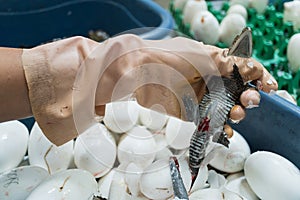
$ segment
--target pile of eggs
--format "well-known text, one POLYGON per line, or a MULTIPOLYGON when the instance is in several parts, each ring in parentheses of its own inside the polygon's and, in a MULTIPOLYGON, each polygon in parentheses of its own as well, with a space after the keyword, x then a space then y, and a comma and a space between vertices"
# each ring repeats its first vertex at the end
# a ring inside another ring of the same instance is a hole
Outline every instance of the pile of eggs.
POLYGON ((213 14, 208 11, 206 1, 204 0, 174 0, 174 9, 182 10, 183 16, 183 24, 190 24, 190 30, 193 34, 195 39, 211 45, 217 44, 218 41, 223 42, 227 46, 231 46, 234 39, 246 26, 247 18, 247 12, 246 8, 251 7, 255 9, 258 13, 263 13, 266 8, 268 4, 268 0, 230 0, 230 7, 222 21, 219 23, 217 19, 213 14))
POLYGON ((226 199, 230 200, 239 199, 255 200, 259 199, 286 199, 293 200, 300 199, 300 171, 290 161, 274 153, 262 151, 251 154, 249 146, 244 138, 236 130, 230 140, 229 149, 211 141, 207 147, 206 156, 201 165, 198 174, 192 187, 192 179, 188 163, 188 150, 190 139, 196 128, 195 123, 182 121, 176 118, 141 107, 134 101, 124 101, 107 104, 104 117, 74 140, 58 147, 51 143, 44 135, 36 122, 30 133, 24 125, 18 121, 4 122, 0 124, 0 199, 98 199, 126 200, 133 199, 137 200, 148 199, 174 199, 169 164, 170 156, 177 156, 179 163, 179 169, 185 186, 189 194, 189 199, 204 199, 211 200, 226 199))

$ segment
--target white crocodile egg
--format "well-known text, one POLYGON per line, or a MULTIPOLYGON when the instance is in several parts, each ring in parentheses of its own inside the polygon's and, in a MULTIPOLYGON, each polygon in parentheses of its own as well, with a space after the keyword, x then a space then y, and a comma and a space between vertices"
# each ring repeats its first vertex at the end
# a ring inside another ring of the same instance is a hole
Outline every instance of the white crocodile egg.
POLYGON ((202 41, 203 43, 213 45, 217 43, 219 38, 219 23, 215 16, 208 11, 202 11, 195 15, 195 17, 193 18, 191 26, 191 30, 194 34, 195 39, 199 41, 202 41))
POLYGON ((191 138, 193 134, 196 129, 196 125, 192 122, 189 122, 181 120, 175 117, 170 117, 167 124, 165 134, 166 140, 169 146, 175 149, 184 149, 189 147, 191 138))
POLYGON ((50 174, 64 170, 68 168, 72 160, 73 152, 74 141, 72 140, 60 146, 57 146, 50 142, 44 134, 36 122, 35 122, 31 130, 29 138, 28 147, 28 156, 30 165, 34 165, 42 167, 47 170, 50 174))
MULTIPOLYGON (((218 149, 217 152, 213 158, 209 163, 210 165, 219 170, 225 172, 232 173, 240 171, 243 169, 245 161, 250 154, 250 148, 247 142, 238 132, 234 130, 234 134, 233 135, 229 140, 230 141, 229 148, 223 146, 223 147, 218 149)), ((210 142, 209 146, 213 144, 211 143, 210 142)))
POLYGON ((230 14, 234 13, 239 14, 242 16, 243 16, 244 19, 247 20, 247 11, 245 7, 241 5, 237 4, 235 5, 230 6, 230 7, 227 12, 227 15, 230 14))
POLYGON ((113 102, 106 104, 105 109, 105 114, 103 120, 107 128, 116 133, 121 133, 125 132, 129 130, 136 125, 137 121, 138 121, 139 111, 139 106, 136 101, 119 101, 117 102, 113 102))
POLYGON ((93 174, 96 178, 104 176, 108 171, 112 169, 116 159, 116 155, 117 151, 115 142, 111 133, 107 130, 105 126, 101 124, 95 124, 88 129, 77 138, 75 142, 74 153, 74 161, 77 168, 86 170, 93 174))
POLYGON ((141 191, 147 198, 152 199, 165 199, 173 195, 173 190, 171 178, 170 173, 169 163, 169 159, 163 159, 165 160, 160 160, 156 161, 146 168, 143 173, 140 180, 140 187, 141 191))
POLYGON ((253 191, 249 185, 245 177, 246 176, 242 176, 242 177, 237 178, 233 180, 227 182, 225 186, 227 189, 240 195, 244 197, 245 199, 250 200, 259 200, 259 199, 253 191))
POLYGON ((226 15, 223 19, 220 24, 220 41, 224 42, 228 47, 231 46, 236 36, 239 35, 246 26, 246 20, 240 15, 235 13, 231 13, 233 14, 226 15))
POLYGON ((132 162, 138 165, 143 168, 147 167, 149 165, 153 162, 157 150, 156 149, 156 143, 152 133, 142 126, 136 126, 129 131, 121 138, 119 143, 118 146, 118 158, 119 162, 124 164, 126 163, 128 164, 132 162))
POLYGON ((251 0, 230 0, 230 5, 241 5, 246 8, 248 7, 251 0))
POLYGON ((207 5, 205 1, 206 0, 188 0, 190 1, 186 2, 183 12, 183 20, 184 24, 191 24, 194 17, 198 12, 201 12, 207 10, 207 5))
POLYGON ((140 107, 139 118, 142 125, 153 131, 161 130, 165 125, 167 121, 168 117, 168 116, 162 113, 149 109, 144 107, 140 107))
POLYGON ((189 0, 174 0, 173 3, 174 8, 179 10, 183 10, 186 4, 186 2, 189 0))
POLYGON ((280 200, 285 199, 292 200, 296 200, 300 199, 300 192, 299 188, 300 184, 300 172, 298 168, 291 162, 285 158, 277 154, 271 152, 263 151, 259 151, 250 155, 246 161, 244 169, 245 176, 249 185, 259 198, 267 200, 280 200))
POLYGON ((17 166, 22 161, 27 149, 29 134, 28 130, 25 125, 18 121, 15 120, 13 121, 4 122, 0 123, 0 173, 7 170, 11 169, 17 166))
POLYGON ((250 3, 250 5, 249 6, 253 8, 260 14, 264 13, 264 12, 268 5, 269 1, 270 0, 251 0, 250 3))
POLYGON ((290 38, 287 49, 287 57, 289 62, 290 68, 293 72, 297 72, 300 68, 300 58, 299 54, 300 44, 300 33, 296 33, 298 34, 295 34, 290 38))

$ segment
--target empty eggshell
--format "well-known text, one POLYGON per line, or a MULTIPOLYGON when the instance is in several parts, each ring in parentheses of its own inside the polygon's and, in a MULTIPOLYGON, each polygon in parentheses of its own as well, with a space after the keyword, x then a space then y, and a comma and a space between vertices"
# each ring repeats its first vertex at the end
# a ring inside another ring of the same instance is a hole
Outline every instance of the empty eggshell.
POLYGON ((136 101, 121 101, 117 102, 113 102, 106 104, 105 109, 105 115, 103 119, 104 122, 107 128, 116 133, 122 133, 127 131, 134 127, 138 121, 139 111, 140 108, 136 101))
POLYGON ((239 14, 246 20, 247 20, 247 11, 245 7, 239 4, 237 4, 230 6, 230 7, 227 12, 227 15, 230 14, 234 13, 239 14))
POLYGON ((300 68, 300 59, 299 55, 300 41, 300 33, 296 33, 298 34, 295 34, 290 38, 287 49, 287 56, 289 63, 290 68, 293 72, 297 72, 300 68))
POLYGON ((153 131, 156 131, 162 129, 166 123, 168 118, 168 116, 166 115, 153 110, 147 109, 149 108, 140 107, 139 118, 142 125, 153 131))
POLYGON ((140 192, 139 184, 141 175, 142 175, 143 170, 138 166, 134 163, 130 163, 127 167, 126 169, 125 176, 125 181, 130 192, 132 196, 138 196, 140 192))
POLYGON ((250 7, 254 8, 259 14, 265 13, 264 12, 268 5, 269 1, 270 0, 251 0, 250 3, 249 7, 250 7))
POLYGON ((283 199, 296 200, 300 199, 300 192, 299 188, 300 182, 300 171, 295 165, 285 158, 277 154, 271 152, 263 151, 259 151, 254 153, 249 156, 245 163, 244 172, 248 183, 257 196, 262 199, 282 200, 283 199))
POLYGON ((241 5, 246 8, 248 7, 251 0, 230 0, 230 4, 231 6, 236 5, 241 5))
POLYGON ((191 30, 194 34, 196 40, 201 41, 206 44, 210 44, 212 45, 217 43, 219 38, 219 23, 215 16, 208 11, 204 11, 197 13, 194 17, 191 24, 191 30))
POLYGON ((174 9, 183 10, 183 7, 184 9, 186 2, 189 0, 174 0, 173 3, 174 9))
POLYGON ((156 148, 156 143, 152 133, 142 126, 136 126, 125 134, 120 140, 119 144, 118 145, 118 159, 120 163, 124 164, 128 164, 132 162, 138 165, 142 168, 144 168, 151 164, 154 160, 157 149, 156 148))
POLYGON ((36 122, 35 122, 31 130, 28 145, 28 154, 30 165, 34 165, 42 167, 46 169, 50 174, 67 169, 69 166, 72 159, 73 153, 73 147, 74 143, 73 140, 70 141, 61 146, 57 146, 50 142, 46 137, 36 122))
POLYGON ((220 27, 220 40, 225 43, 228 47, 232 44, 236 36, 239 35, 246 26, 246 21, 240 14, 232 13, 230 14, 225 16, 221 22, 220 27))
POLYGON ((95 124, 79 136, 76 140, 74 150, 74 161, 77 167, 77 168, 86 170, 93 174, 96 178, 100 177, 104 175, 112 168, 114 164, 116 159, 116 155, 117 151, 115 142, 111 134, 104 125, 100 124, 95 124))
POLYGON ((100 180, 98 182, 98 186, 99 196, 105 199, 108 199, 109 197, 110 188, 115 172, 116 169, 112 169, 111 171, 104 176, 100 178, 100 180))
POLYGON ((4 122, 0 123, 0 173, 7 170, 14 168, 22 161, 27 149, 29 134, 28 130, 25 125, 20 122, 16 120, 12 121, 4 122))
POLYGON ((259 200, 259 199, 253 191, 249 185, 245 177, 246 176, 241 176, 243 177, 236 178, 233 180, 227 182, 225 186, 227 189, 238 194, 248 200, 259 200))
POLYGON ((91 199, 97 191, 97 183, 93 175, 86 171, 78 169, 71 169, 63 171, 54 174, 44 181, 37 187, 33 191, 28 197, 27 200, 53 199, 62 199, 66 200, 83 199, 91 199))
POLYGON ((173 195, 173 191, 171 178, 170 174, 169 161, 168 159, 164 160, 160 160, 156 161, 144 170, 144 172, 141 177, 141 180, 140 185, 141 191, 147 198, 154 199, 165 199, 173 195))
POLYGON ((183 12, 183 20, 184 24, 191 24, 194 17, 197 13, 203 11, 207 10, 207 5, 205 1, 206 0, 188 0, 185 5, 183 12))
POLYGON ((5 172, 0 174, 0 199, 3 200, 7 200, 24 199, 44 180, 49 176, 48 172, 43 168, 36 166, 22 166, 5 172))
MULTIPOLYGON (((223 147, 218 149, 217 152, 213 158, 209 163, 210 165, 219 170, 225 172, 232 173, 240 171, 243 169, 245 161, 250 154, 250 149, 248 144, 244 138, 236 131, 234 129, 234 132, 233 136, 228 140, 230 141, 229 148, 223 147)), ((209 143, 209 147, 207 148, 211 148, 212 143, 209 143)))
POLYGON ((207 189, 203 189, 192 193, 189 197, 190 200, 228 200, 244 200, 244 198, 237 194, 227 190, 223 188, 221 189, 213 189, 209 188, 207 189))
POLYGON ((176 149, 184 149, 189 147, 191 138, 193 134, 196 129, 196 125, 192 122, 183 121, 179 119, 174 117, 170 117, 167 124, 165 134, 167 143, 173 148, 176 149))

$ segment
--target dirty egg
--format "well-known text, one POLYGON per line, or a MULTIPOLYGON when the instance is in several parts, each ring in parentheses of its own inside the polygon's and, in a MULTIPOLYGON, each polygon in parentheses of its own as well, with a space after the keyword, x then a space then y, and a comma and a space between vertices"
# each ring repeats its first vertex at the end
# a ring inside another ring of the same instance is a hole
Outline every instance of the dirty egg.
POLYGON ((73 143, 74 145, 73 139, 65 144, 58 147, 49 141, 44 134, 36 122, 35 122, 30 133, 28 145, 28 153, 29 161, 30 165, 34 165, 42 167, 47 170, 50 174, 67 169, 71 161, 73 154, 73 143))
POLYGON ((27 146, 29 135, 28 131, 25 125, 18 121, 15 120, 13 121, 4 122, 0 123, 0 173, 13 168, 17 167, 20 162, 22 161, 27 149, 27 146))

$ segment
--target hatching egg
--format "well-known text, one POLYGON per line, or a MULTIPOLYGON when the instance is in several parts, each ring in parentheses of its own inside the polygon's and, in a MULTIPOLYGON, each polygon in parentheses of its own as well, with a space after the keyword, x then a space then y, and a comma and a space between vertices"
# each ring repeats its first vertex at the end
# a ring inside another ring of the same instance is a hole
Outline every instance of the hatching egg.
POLYGON ((220 40, 225 43, 228 47, 232 44, 236 36, 239 35, 246 26, 246 21, 240 14, 232 13, 230 14, 225 16, 221 22, 220 25, 220 40))
POLYGON ((33 190, 44 180, 49 176, 48 172, 43 168, 36 166, 23 166, 16 168, 12 169, 0 174, 0 199, 3 200, 7 200, 26 199, 26 198, 31 192, 33 190))
POLYGON ((290 68, 293 72, 297 72, 300 68, 300 59, 299 55, 300 43, 300 33, 296 33, 298 34, 295 34, 290 38, 287 49, 287 56, 289 63, 290 68))
POLYGON ((173 195, 173 191, 171 177, 170 175, 169 160, 167 159, 163 160, 160 160, 156 161, 149 166, 144 170, 144 172, 141 177, 140 184, 141 191, 147 198, 152 199, 165 199, 173 195))
MULTIPOLYGON (((243 169, 245 161, 250 154, 250 148, 247 142, 238 132, 234 130, 234 132, 233 136, 229 139, 230 143, 229 144, 229 148, 222 146, 223 147, 217 149, 215 155, 211 161, 208 163, 215 168, 224 172, 232 173, 240 171, 243 169)), ((212 148, 213 143, 209 143, 209 147, 207 148, 212 148)))
POLYGON ((20 122, 15 120, 16 121, 12 121, 4 122, 0 123, 0 173, 7 170, 11 169, 17 166, 22 161, 27 149, 28 140, 29 134, 27 129, 25 125, 20 122))
POLYGON ((97 183, 93 175, 88 172, 84 170, 78 169, 71 169, 59 172, 52 175, 47 179, 43 181, 40 185, 35 188, 32 193, 28 196, 27 200, 53 199, 62 199, 66 200, 83 199, 92 199, 93 195, 97 192, 97 183))
POLYGON ((171 147, 175 149, 184 149, 189 147, 191 138, 193 134, 196 129, 196 125, 192 122, 183 121, 179 119, 174 117, 170 117, 167 124, 165 134, 166 140, 170 147, 171 147))
POLYGON ((227 182, 225 187, 229 190, 238 194, 248 200, 259 200, 259 199, 250 187, 245 177, 241 177, 236 179, 232 181, 227 182))
POLYGON ((250 5, 249 6, 253 8, 260 14, 264 13, 264 12, 268 5, 269 1, 270 0, 251 0, 250 3, 250 5))
POLYGON ((162 129, 165 125, 167 121, 168 117, 167 115, 158 112, 147 108, 141 107, 140 106, 139 118, 142 125, 153 131, 156 131, 162 129))
POLYGON ((231 13, 241 14, 239 15, 243 16, 244 19, 247 20, 247 11, 245 7, 239 4, 237 4, 230 6, 230 7, 227 12, 227 14, 233 14, 231 13))
POLYGON ((251 0, 230 0, 230 5, 241 5, 245 7, 246 9, 248 7, 251 0))
POLYGON ((39 166, 45 168, 50 174, 67 169, 71 161, 73 154, 73 147, 74 143, 73 140, 70 141, 61 146, 57 146, 48 140, 36 122, 35 122, 30 133, 29 141, 28 146, 28 150, 29 164, 39 166))
POLYGON ((197 13, 203 11, 207 10, 207 5, 205 1, 206 0, 188 0, 186 3, 186 4, 183 11, 183 20, 184 24, 191 24, 194 17, 197 13))
POLYGON ((128 131, 135 126, 138 120, 139 114, 139 110, 140 108, 136 101, 120 101, 116 102, 113 102, 106 104, 105 109, 105 114, 103 120, 107 128, 116 133, 122 133, 128 131))
POLYGON ((201 41, 206 44, 210 44, 212 45, 217 43, 219 38, 219 23, 215 16, 208 11, 204 11, 197 13, 194 17, 191 24, 191 30, 194 34, 196 40, 201 41))
POLYGON ((146 167, 152 163, 155 157, 156 151, 156 143, 152 133, 142 126, 136 126, 129 131, 121 138, 119 143, 118 146, 118 158, 119 162, 124 164, 126 163, 128 164, 132 162, 138 165, 142 168, 146 167))
POLYGON ((113 166, 115 162, 117 150, 116 149, 116 145, 112 135, 106 128, 104 125, 99 123, 92 126, 83 133, 78 137, 75 143, 74 152, 74 161, 77 167, 88 171, 93 174, 96 178, 100 177, 106 174, 113 166))
POLYGON ((254 153, 249 156, 245 163, 244 171, 247 181, 252 189, 259 198, 266 200, 280 200, 285 199, 292 200, 296 200, 300 199, 300 192, 299 188, 300 182, 300 172, 298 168, 291 162, 285 158, 277 154, 271 152, 263 151, 259 151, 254 153))
POLYGON ((183 7, 184 9, 186 2, 189 0, 174 0, 173 3, 174 9, 183 10, 183 7))

